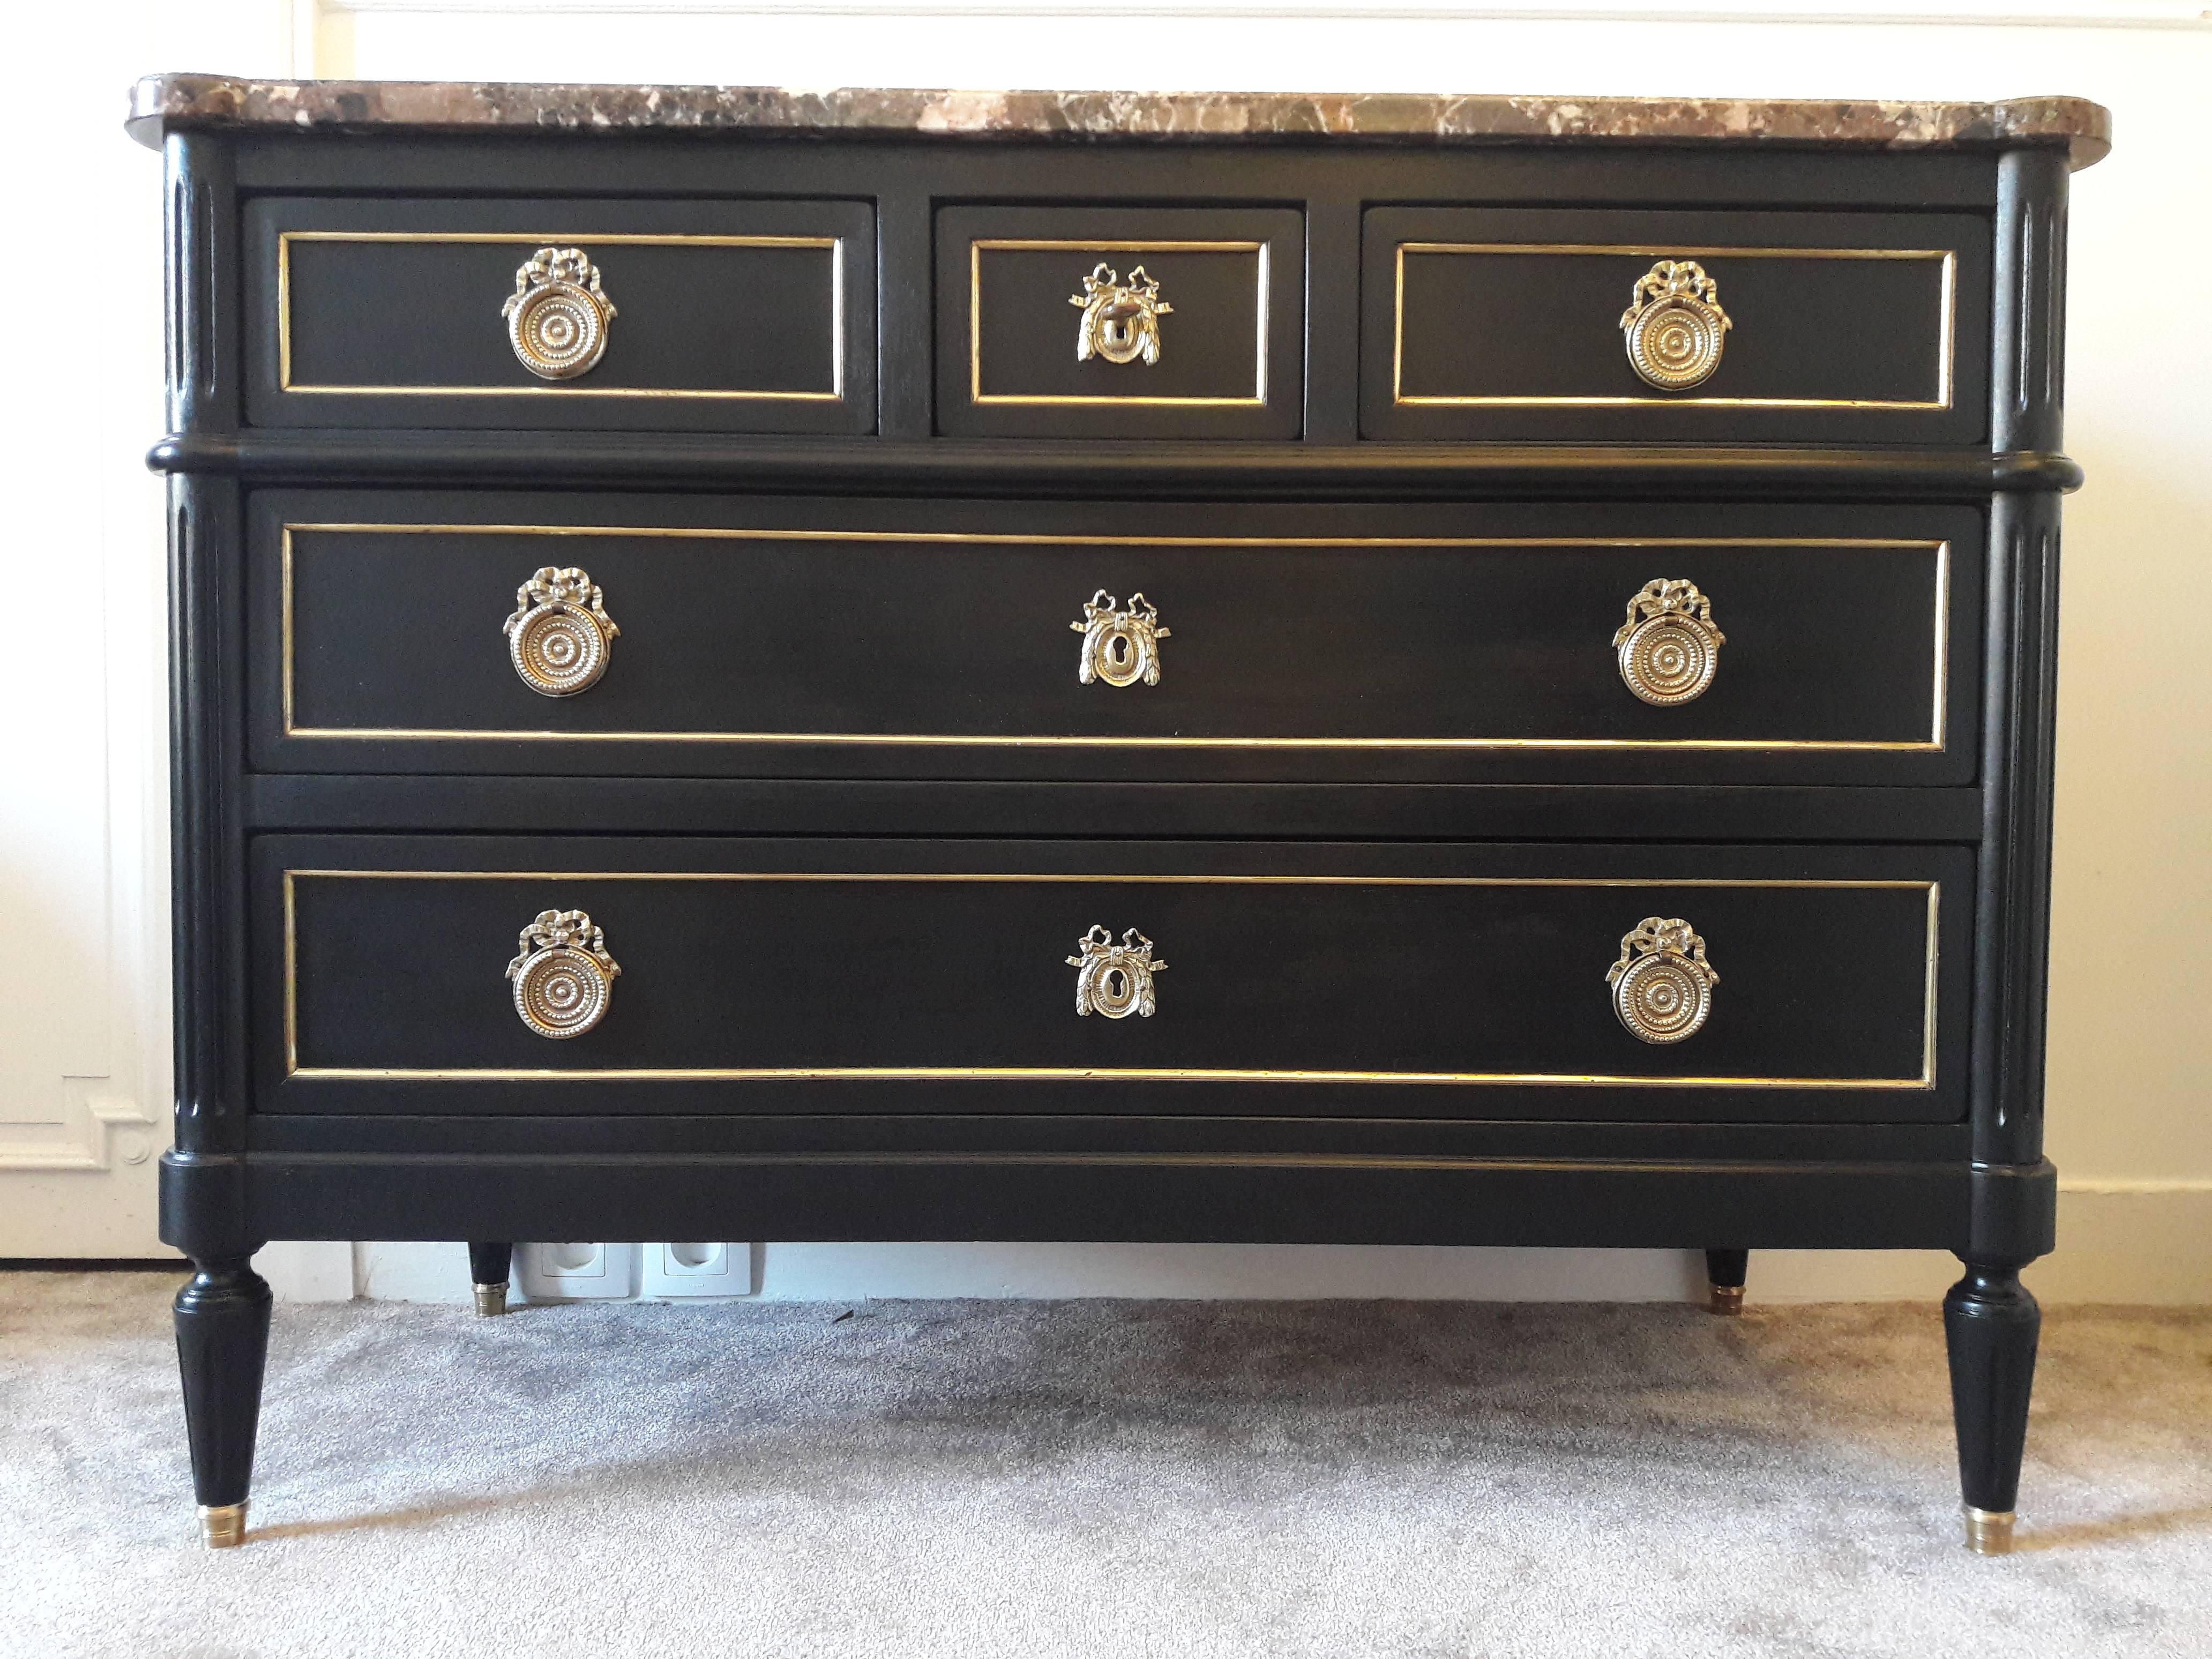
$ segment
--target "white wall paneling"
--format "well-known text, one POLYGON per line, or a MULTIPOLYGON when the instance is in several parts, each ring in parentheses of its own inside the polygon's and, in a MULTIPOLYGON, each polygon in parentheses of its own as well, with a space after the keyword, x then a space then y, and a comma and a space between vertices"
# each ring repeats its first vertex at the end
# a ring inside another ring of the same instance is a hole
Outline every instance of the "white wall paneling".
MULTIPOLYGON (((2208 9, 2196 0, 1943 0, 1920 7, 1874 0, 1696 0, 1665 9, 1668 20, 1680 22, 1820 22, 1895 27, 1945 24, 2124 28, 2193 27, 2203 22, 2208 9)), ((937 19, 1008 16, 1069 18, 1094 22, 1101 10, 1096 0, 292 0, 297 14, 549 15, 586 14, 611 17, 728 15, 759 18, 919 16, 937 19)), ((1580 0, 1520 0, 1520 3, 1479 3, 1473 0, 1115 0, 1111 15, 1161 19, 1224 17, 1275 22, 1336 19, 1437 21, 1644 22, 1652 19, 1652 8, 1580 0)))
POLYGON ((125 140, 119 125, 127 84, 153 61, 222 60, 256 73, 276 70, 273 3, 168 6, 145 0, 16 10, 8 26, 18 60, 39 64, 0 113, 12 154, 37 160, 9 172, 9 222, 37 244, 9 260, 9 396, 0 411, 10 518, 0 550, 9 629, 0 659, 0 1256, 133 1256, 161 1252, 153 1225, 155 1155, 167 1142, 168 1059, 163 531, 161 488, 140 460, 161 423, 161 178, 158 161, 125 140))
POLYGON ((321 0, 315 32, 317 72, 331 76, 1003 88, 1119 88, 1139 73, 1149 88, 1923 97, 2008 96, 2081 87, 2075 42, 2100 37, 2148 65, 2179 38, 2212 34, 2205 7, 2193 0, 1937 0, 1924 9, 1889 0, 1691 0, 1680 7, 1577 3, 1573 0, 1485 5, 1437 0, 1131 0, 1111 13, 1142 21, 1143 58, 1098 50, 1098 5, 1067 0, 321 0))

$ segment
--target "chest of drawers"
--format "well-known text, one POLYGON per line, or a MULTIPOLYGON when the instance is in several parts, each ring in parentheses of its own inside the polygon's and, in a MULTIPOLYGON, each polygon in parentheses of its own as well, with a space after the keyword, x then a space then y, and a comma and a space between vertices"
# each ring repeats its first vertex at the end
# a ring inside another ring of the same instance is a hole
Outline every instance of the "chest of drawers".
POLYGON ((167 155, 173 555, 178 1104, 162 1232, 196 1263, 176 1315, 198 1497, 210 1542, 242 1536, 270 1298, 246 1258, 271 1238, 468 1239, 483 1310, 498 1310, 516 1237, 1369 1242, 1703 1248, 1724 1311, 1755 1248, 1943 1249, 1966 1264, 1946 1305, 1970 1543, 2009 1538, 2038 1316, 2017 1273, 2053 1241, 2039 1116, 2058 498, 2079 477, 2058 448, 2066 179, 2106 143, 2094 106, 1729 106, 279 84, 173 76, 138 88, 133 130, 167 155))

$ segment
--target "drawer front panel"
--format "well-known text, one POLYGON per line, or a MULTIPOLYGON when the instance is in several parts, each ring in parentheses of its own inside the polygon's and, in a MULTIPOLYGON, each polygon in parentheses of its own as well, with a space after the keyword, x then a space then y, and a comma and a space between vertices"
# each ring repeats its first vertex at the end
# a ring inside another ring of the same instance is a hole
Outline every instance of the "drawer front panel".
POLYGON ((1377 438, 1565 438, 1638 441, 1840 441, 1974 443, 1987 431, 1988 226, 1965 215, 1837 215, 1395 209, 1372 209, 1364 218, 1363 430, 1377 438))
POLYGON ((280 198, 253 203, 246 214, 252 270, 246 299, 256 370, 248 381, 248 417, 258 424, 661 429, 864 433, 874 428, 873 213, 864 202, 364 202, 280 198))
POLYGON ((1291 438, 1302 430, 1303 218, 1291 210, 958 207, 944 209, 937 218, 940 431, 953 435, 1291 438))
POLYGON ((1980 518, 1962 509, 1542 508, 1146 510, 845 505, 456 499, 466 515, 409 522, 422 497, 262 497, 256 528, 256 759, 271 769, 579 769, 687 773, 1127 776, 1467 776, 1962 781, 1972 775, 1980 518), (568 570, 599 590, 602 672, 570 694, 519 662, 547 607, 517 590, 568 570))
POLYGON ((264 1109, 605 1111, 617 1102, 688 1109, 913 1109, 900 1085, 963 1087, 971 1109, 1121 1109, 1085 1085, 1146 1086, 1145 1111, 1355 1111, 1362 1114, 1936 1121, 1958 1115, 1959 1056, 1947 1045, 1964 992, 1967 855, 1954 849, 1555 848, 858 844, 289 839, 259 846, 256 952, 264 974, 264 1109), (599 933, 567 944, 527 927, 580 911, 599 933), (544 1036, 518 1012, 518 981, 542 1029, 581 1023, 574 1036, 544 1036))

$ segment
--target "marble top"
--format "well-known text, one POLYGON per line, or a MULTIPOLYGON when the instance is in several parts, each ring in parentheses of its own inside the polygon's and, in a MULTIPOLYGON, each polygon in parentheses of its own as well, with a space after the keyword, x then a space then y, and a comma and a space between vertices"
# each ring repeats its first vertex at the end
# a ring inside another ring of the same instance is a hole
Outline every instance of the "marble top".
POLYGON ((1430 94, 999 91, 325 81, 268 82, 175 73, 140 80, 131 95, 129 125, 133 136, 154 146, 166 131, 204 128, 290 131, 405 129, 454 132, 524 128, 557 131, 698 131, 986 138, 1156 138, 1187 141, 1382 139, 1443 143, 1731 143, 1885 149, 2065 147, 2076 169, 2100 160, 2110 150, 2110 112, 2083 99, 2047 95, 1990 103, 1467 96, 1430 94))

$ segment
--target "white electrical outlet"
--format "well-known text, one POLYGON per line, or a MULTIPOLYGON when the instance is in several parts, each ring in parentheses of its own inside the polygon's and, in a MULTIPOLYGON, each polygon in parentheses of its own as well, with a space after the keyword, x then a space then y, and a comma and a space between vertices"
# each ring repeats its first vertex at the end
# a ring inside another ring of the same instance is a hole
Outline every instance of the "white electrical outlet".
POLYGON ((688 1298, 747 1297, 753 1294, 751 1245, 746 1243, 645 1243, 641 1248, 640 1295, 647 1297, 688 1298))
POLYGON ((628 1297, 635 1293, 638 1248, 635 1243, 519 1243, 515 1249, 515 1269, 523 1293, 532 1301, 628 1297))

